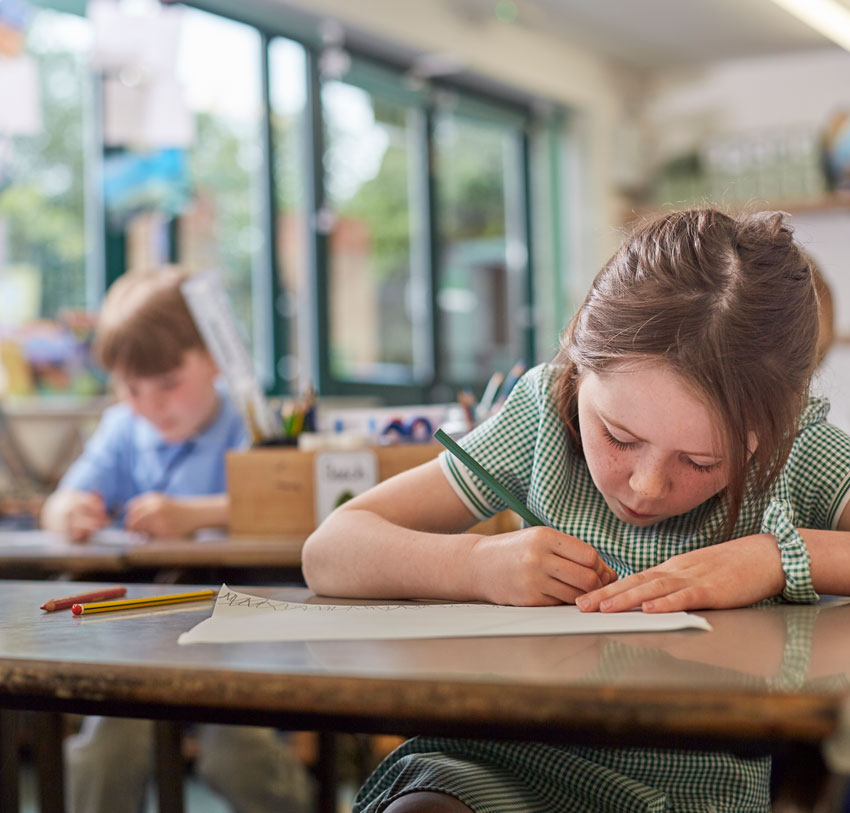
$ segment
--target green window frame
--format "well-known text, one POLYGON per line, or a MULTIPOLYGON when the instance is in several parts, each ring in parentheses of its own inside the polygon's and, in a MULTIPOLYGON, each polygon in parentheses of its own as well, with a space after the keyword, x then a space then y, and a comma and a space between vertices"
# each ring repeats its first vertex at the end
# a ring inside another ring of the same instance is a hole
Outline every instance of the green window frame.
MULTIPOLYGON (((534 289, 541 285, 540 271, 534 265, 540 238, 531 229, 541 216, 547 219, 547 281, 544 298, 548 308, 563 308, 563 249, 557 219, 563 215, 559 178, 558 140, 565 136, 562 110, 540 111, 533 101, 510 90, 483 83, 477 88, 472 78, 430 80, 412 87, 409 64, 363 47, 345 45, 351 65, 340 80, 418 112, 416 161, 418 229, 424 239, 416 245, 417 267, 422 269, 421 289, 427 293, 426 317, 417 324, 416 342, 426 373, 416 381, 346 380, 333 373, 330 342, 329 242, 327 232, 317 225, 327 207, 325 152, 325 122, 323 118, 321 61, 324 50, 315 21, 288 10, 217 0, 191 0, 181 4, 257 28, 262 38, 260 73, 264 98, 262 159, 264 168, 262 190, 265 269, 268 277, 253 302, 257 324, 263 325, 262 346, 254 351, 263 361, 262 378, 270 394, 289 395, 292 383, 281 374, 279 360, 287 355, 292 318, 307 319, 309 324, 299 334, 310 336, 310 369, 302 371, 298 389, 312 383, 320 395, 374 396, 389 404, 453 400, 459 387, 470 387, 479 395, 487 381, 483 373, 478 380, 452 380, 441 362, 441 319, 436 297, 442 241, 438 193, 439 171, 434 162, 435 126, 449 98, 454 116, 504 129, 515 142, 517 176, 512 192, 518 215, 513 238, 523 242, 521 321, 518 351, 529 365, 538 361, 538 347, 550 348, 551 336, 541 341, 540 330, 564 319, 549 314, 541 320, 538 315, 534 289), (273 163, 275 159, 271 125, 269 46, 278 36, 303 46, 306 57, 305 205, 312 216, 308 243, 307 314, 280 307, 279 256, 274 233, 277 215, 273 163), (535 176, 548 179, 547 195, 535 194, 535 176)), ((105 279, 107 283, 123 272, 125 235, 104 224, 105 279)), ((171 241, 170 259, 180 262, 175 239, 171 241)))

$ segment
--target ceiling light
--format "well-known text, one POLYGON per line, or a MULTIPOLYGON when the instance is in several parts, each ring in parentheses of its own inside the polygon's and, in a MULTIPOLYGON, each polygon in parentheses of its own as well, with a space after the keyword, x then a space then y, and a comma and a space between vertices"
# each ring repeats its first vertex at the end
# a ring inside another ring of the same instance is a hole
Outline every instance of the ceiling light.
POLYGON ((845 49, 850 51, 850 9, 836 0, 774 0, 772 1, 826 37, 834 41, 845 49))

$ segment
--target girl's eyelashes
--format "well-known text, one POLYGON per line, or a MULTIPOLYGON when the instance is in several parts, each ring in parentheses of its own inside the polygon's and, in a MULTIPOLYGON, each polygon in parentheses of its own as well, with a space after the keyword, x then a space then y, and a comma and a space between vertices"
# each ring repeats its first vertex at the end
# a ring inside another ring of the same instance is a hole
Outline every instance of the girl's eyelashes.
MULTIPOLYGON (((629 442, 620 440, 613 435, 608 428, 603 423, 602 428, 603 434, 609 444, 620 450, 627 450, 636 446, 638 442, 634 441, 629 442)), ((707 465, 702 465, 697 463, 691 459, 686 457, 687 464, 694 470, 700 473, 708 473, 714 470, 720 463, 714 463, 707 465)))
POLYGON ((702 465, 698 464, 689 458, 687 458, 688 464, 696 471, 702 473, 706 473, 710 472, 715 469, 718 464, 716 463, 708 465, 702 465))
POLYGON ((613 446, 618 449, 625 450, 634 447, 637 442, 628 442, 617 439, 603 423, 602 427, 603 433, 607 441, 613 446))

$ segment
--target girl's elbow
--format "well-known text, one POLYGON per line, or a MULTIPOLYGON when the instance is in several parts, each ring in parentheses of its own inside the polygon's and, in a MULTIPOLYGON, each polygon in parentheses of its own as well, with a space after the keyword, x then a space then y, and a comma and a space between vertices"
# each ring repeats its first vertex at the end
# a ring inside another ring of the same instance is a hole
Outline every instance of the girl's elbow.
POLYGON ((322 595, 332 595, 333 587, 332 573, 329 564, 329 552, 315 533, 306 540, 302 550, 301 561, 302 575, 306 584, 314 593, 322 595))
POLYGON ((318 592, 317 588, 317 584, 320 579, 320 575, 321 569, 318 565, 317 559, 319 558, 316 549, 316 545, 313 541, 313 536, 309 536, 302 549, 301 558, 301 565, 302 575, 307 586, 315 592, 318 592))

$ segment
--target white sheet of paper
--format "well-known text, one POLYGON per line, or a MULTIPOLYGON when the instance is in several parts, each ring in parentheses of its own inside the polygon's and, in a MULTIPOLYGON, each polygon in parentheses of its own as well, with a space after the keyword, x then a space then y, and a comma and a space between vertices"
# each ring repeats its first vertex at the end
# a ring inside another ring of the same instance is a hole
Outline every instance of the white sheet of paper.
POLYGON ((711 630, 710 624, 702 617, 686 613, 648 614, 637 611, 611 614, 582 613, 572 604, 549 607, 512 607, 484 604, 445 604, 423 603, 347 605, 293 603, 241 593, 222 585, 211 616, 178 638, 179 644, 278 641, 364 640, 495 636, 621 633, 635 631, 663 631, 687 628, 711 630))
POLYGON ((101 529, 97 531, 89 537, 89 542, 99 545, 122 547, 143 544, 147 542, 149 538, 147 535, 117 527, 110 526, 101 529))

